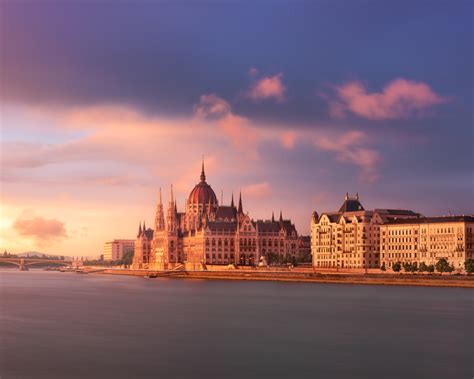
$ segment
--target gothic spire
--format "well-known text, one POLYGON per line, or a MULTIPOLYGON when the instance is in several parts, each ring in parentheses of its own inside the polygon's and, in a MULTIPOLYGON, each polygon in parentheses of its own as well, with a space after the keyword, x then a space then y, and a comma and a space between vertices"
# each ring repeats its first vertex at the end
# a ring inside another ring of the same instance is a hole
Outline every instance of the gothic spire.
POLYGON ((282 222, 283 221, 282 212, 280 209, 280 216, 279 221, 282 222))
POLYGON ((141 221, 139 224, 138 235, 137 233, 137 238, 140 237, 141 233, 142 235, 142 230, 141 221))
POLYGON ((272 222, 275 222, 274 213, 272 210, 272 222))
POLYGON ((143 221, 143 231, 146 231, 145 221, 143 221))
POLYGON ((234 200, 233 193, 232 191, 231 203, 231 207, 234 207, 234 200))
POLYGON ((239 193, 239 197, 238 212, 239 214, 243 214, 243 208, 242 203, 241 190, 239 193))
POLYGON ((170 198, 170 202, 173 203, 174 201, 173 190, 173 186, 171 183, 171 189, 170 198))
POLYGON ((202 168, 200 178, 201 182, 204 182, 206 179, 204 165, 204 156, 202 159, 202 168))
POLYGON ((159 201, 157 205, 155 217, 155 230, 163 230, 165 226, 163 209, 162 198, 162 193, 161 188, 160 186, 159 193, 159 201))

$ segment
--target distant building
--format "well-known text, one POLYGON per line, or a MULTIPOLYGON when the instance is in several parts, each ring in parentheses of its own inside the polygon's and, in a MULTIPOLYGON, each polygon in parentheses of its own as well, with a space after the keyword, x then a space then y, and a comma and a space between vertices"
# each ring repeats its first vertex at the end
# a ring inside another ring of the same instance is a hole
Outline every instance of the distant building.
POLYGON ((393 220, 381 226, 381 263, 385 265, 387 269, 392 267, 393 263, 414 263, 418 265, 423 262, 427 265, 435 264, 439 259, 444 258, 458 270, 463 270, 465 259, 474 258, 474 216, 447 216, 445 217, 431 217, 415 219, 401 219, 393 220))
POLYGON ((116 239, 105 243, 104 247, 103 256, 104 261, 113 261, 122 259, 124 255, 127 251, 133 251, 135 247, 135 241, 127 239, 116 239))
POLYGON ((301 262, 311 262, 311 237, 309 236, 300 236, 298 237, 299 255, 298 260, 301 262))
POLYGON ((290 220, 284 219, 281 213, 278 221, 272 216, 271 220, 253 220, 243 209, 242 197, 239 196, 238 206, 234 206, 233 195, 230 205, 219 204, 213 188, 207 183, 203 164, 199 182, 192 190, 185 204, 184 211, 179 213, 173 194, 172 187, 165 218, 161 189, 156 210, 154 230, 142 228, 137 238, 132 268, 171 269, 183 267, 190 270, 204 269, 208 265, 257 265, 261 256, 269 256, 278 261, 291 260, 292 256, 298 257, 298 235, 295 227, 290 220))
POLYGON ((313 212, 311 223, 311 249, 314 268, 345 268, 364 269, 380 267, 380 225, 395 219, 417 218, 421 215, 410 210, 379 209, 365 210, 360 201, 358 193, 354 198, 347 193, 343 203, 337 212, 329 212, 320 214, 313 212))
POLYGON ((153 229, 149 228, 147 229, 143 221, 143 228, 140 223, 139 228, 135 242, 134 249, 134 254, 133 263, 134 267, 141 267, 148 266, 153 260, 153 239, 154 233, 153 229))

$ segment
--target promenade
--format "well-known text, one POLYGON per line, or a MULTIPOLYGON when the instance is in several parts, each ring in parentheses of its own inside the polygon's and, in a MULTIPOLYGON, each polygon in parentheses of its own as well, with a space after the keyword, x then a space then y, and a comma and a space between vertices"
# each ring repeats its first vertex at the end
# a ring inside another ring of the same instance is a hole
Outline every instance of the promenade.
MULTIPOLYGON (((185 279, 230 280, 261 281, 302 282, 315 283, 348 284, 373 285, 426 286, 447 287, 474 288, 474 276, 460 275, 451 275, 405 274, 386 273, 340 272, 314 272, 310 269, 276 270, 227 270, 187 271, 165 271, 121 269, 110 268, 94 273, 113 275, 129 275, 145 277, 153 277, 185 279)), ((85 271, 94 270, 93 268, 84 268, 85 271)))

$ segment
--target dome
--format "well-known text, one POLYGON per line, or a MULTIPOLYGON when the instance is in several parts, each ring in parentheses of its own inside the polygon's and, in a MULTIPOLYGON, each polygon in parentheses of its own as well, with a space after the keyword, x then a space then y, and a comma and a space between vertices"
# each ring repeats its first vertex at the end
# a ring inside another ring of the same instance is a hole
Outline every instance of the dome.
POLYGON ((206 183, 206 178, 204 170, 204 163, 202 166, 201 178, 200 176, 201 181, 197 184, 191 192, 188 198, 188 204, 197 204, 208 205, 210 201, 211 205, 217 205, 217 198, 213 190, 210 185, 206 183))

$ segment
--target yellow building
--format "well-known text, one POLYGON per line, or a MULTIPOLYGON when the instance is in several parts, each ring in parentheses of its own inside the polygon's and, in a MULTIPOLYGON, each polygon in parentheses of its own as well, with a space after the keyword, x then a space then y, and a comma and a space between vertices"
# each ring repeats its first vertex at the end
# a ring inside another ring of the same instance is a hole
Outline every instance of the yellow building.
POLYGON ((113 261, 122 259, 125 253, 129 251, 134 251, 135 245, 135 241, 126 239, 116 239, 105 243, 103 253, 103 259, 106 261, 113 261))
POLYGON ((338 212, 323 213, 319 216, 317 212, 313 212, 311 223, 311 249, 314 268, 368 269, 380 267, 380 225, 392 220, 408 218, 418 218, 419 214, 409 210, 380 209, 370 210, 365 210, 360 201, 358 193, 354 198, 346 194, 345 199, 338 212))
POLYGON ((474 258, 474 216, 447 216, 445 217, 434 217, 406 220, 393 220, 381 226, 381 262, 387 269, 392 267, 393 263, 415 263, 419 266, 423 262, 427 265, 435 264, 439 259, 444 258, 459 271, 463 271, 465 259, 474 258))

